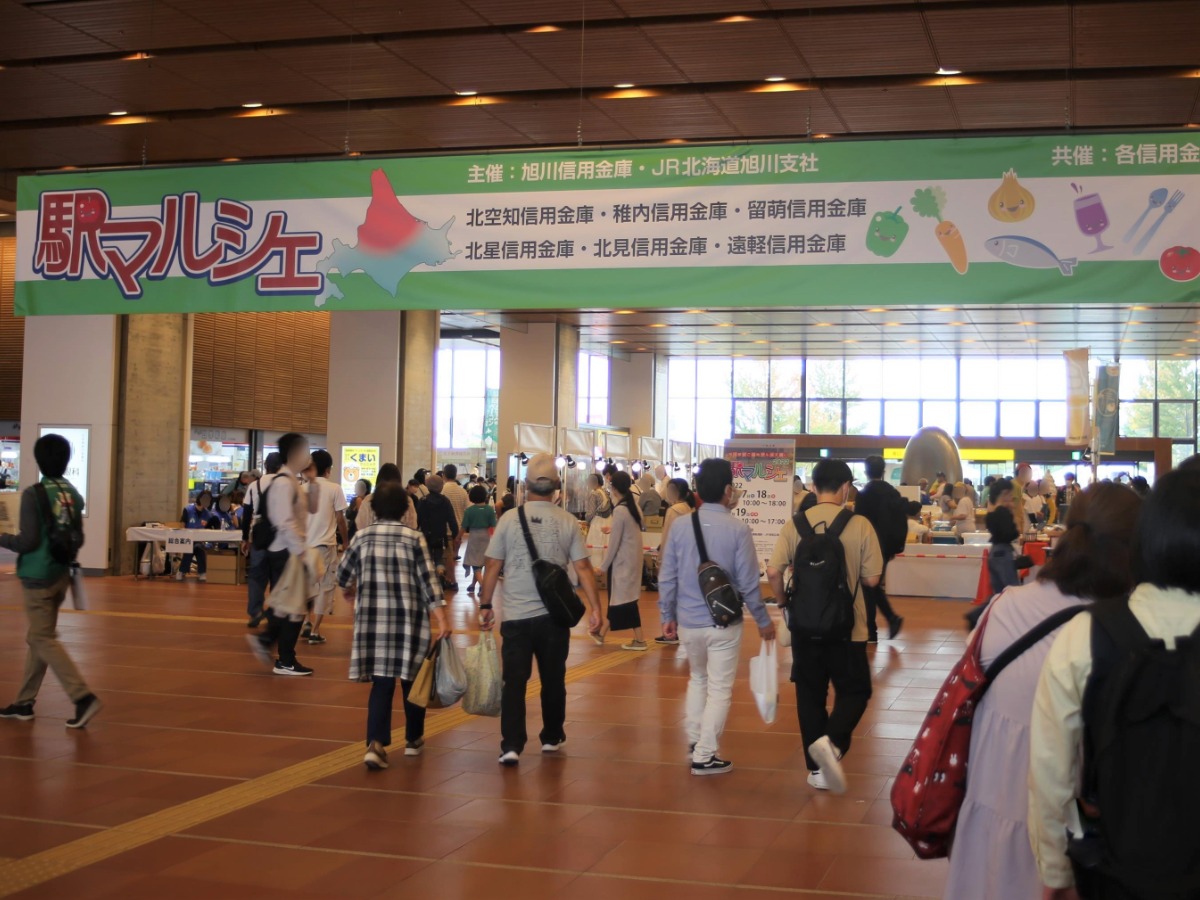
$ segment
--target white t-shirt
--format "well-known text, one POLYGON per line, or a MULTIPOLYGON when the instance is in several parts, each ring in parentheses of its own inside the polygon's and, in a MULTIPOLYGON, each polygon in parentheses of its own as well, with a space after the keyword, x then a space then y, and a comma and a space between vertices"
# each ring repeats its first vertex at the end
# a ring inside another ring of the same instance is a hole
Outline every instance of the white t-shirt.
POLYGON ((1044 511, 1045 505, 1045 501, 1040 495, 1036 496, 1030 496, 1026 495, 1024 506, 1026 512, 1031 515, 1039 515, 1044 511))
POLYGON ((969 498, 964 497, 957 502, 955 513, 957 515, 966 515, 966 518, 955 523, 956 530, 959 535, 976 532, 975 513, 975 508, 969 498))
POLYGON ((921 522, 910 519, 907 521, 908 534, 916 540, 913 542, 919 542, 923 536, 929 533, 930 529, 921 522))
POLYGON ((323 546, 336 546, 337 534, 337 513, 347 510, 347 502, 340 486, 323 477, 307 485, 307 491, 318 490, 317 512, 309 512, 307 530, 307 545, 311 548, 323 546))

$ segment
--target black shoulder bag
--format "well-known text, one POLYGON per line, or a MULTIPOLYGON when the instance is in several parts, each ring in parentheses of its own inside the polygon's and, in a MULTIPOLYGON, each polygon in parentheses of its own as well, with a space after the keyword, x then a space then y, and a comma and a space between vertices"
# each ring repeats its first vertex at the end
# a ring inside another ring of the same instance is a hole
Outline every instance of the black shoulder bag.
POLYGON ((581 620, 586 610, 574 589, 567 572, 564 568, 539 556, 527 521, 524 505, 517 509, 520 525, 530 554, 532 571, 537 592, 553 622, 558 625, 571 628, 581 620))
POLYGON ((704 599, 716 627, 724 628, 743 620, 744 601, 724 569, 709 559, 699 520, 699 510, 691 514, 692 523, 700 558, 698 577, 701 594, 704 599))

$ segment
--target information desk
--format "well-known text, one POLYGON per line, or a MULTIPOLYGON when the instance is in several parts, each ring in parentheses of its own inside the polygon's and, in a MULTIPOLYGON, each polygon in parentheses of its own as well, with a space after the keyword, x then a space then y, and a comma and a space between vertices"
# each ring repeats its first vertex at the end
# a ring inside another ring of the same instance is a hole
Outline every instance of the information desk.
POLYGON ((905 596, 973 600, 976 595, 984 552, 988 546, 979 544, 949 545, 909 544, 904 554, 898 556, 887 566, 886 589, 889 596, 905 596))
MULTIPOLYGON (((125 540, 136 543, 135 579, 141 577, 141 565, 144 555, 151 551, 153 544, 162 544, 165 554, 192 554, 195 544, 229 545, 240 558, 241 531, 235 530, 189 529, 160 526, 135 526, 127 529, 125 540)), ((243 568, 236 559, 230 567, 213 558, 217 555, 210 551, 210 577, 211 581, 235 584, 242 580, 241 572, 243 568), (232 568, 228 582, 217 572, 223 572, 226 568, 232 568)))

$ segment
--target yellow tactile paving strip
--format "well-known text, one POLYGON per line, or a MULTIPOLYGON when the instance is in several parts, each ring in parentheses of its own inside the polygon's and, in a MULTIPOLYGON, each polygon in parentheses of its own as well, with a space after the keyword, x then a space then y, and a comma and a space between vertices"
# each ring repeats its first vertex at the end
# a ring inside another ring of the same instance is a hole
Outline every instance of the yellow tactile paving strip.
MULTIPOLYGON (((20 859, 0 862, 0 898, 11 895, 120 854, 320 780, 361 764, 363 751, 360 743, 343 746, 316 757, 213 793, 20 859)), ((635 654, 613 653, 592 659, 568 670, 566 678, 568 684, 621 665, 635 658, 635 654)), ((433 715, 426 725, 426 737, 447 732, 473 718, 459 708, 433 715)), ((527 695, 532 698, 538 695, 540 683, 532 681, 527 695)), ((191 617, 163 616, 167 618, 195 619, 191 617)), ((145 618, 147 614, 124 614, 145 618)))

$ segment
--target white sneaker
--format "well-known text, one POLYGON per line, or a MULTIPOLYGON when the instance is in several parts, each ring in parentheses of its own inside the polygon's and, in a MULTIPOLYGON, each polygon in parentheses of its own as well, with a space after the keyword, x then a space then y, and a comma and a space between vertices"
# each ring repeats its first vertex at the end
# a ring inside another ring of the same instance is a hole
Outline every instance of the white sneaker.
POLYGON ((541 749, 542 753, 556 753, 567 743, 565 738, 556 743, 543 743, 541 749))
POLYGON ((820 772, 830 791, 836 794, 844 794, 847 788, 846 777, 841 762, 841 755, 827 735, 814 742, 808 749, 809 754, 819 767, 820 772))
POLYGON ((824 776, 819 770, 815 772, 810 772, 807 779, 809 786, 820 791, 829 791, 830 788, 824 776))
POLYGON ((181 571, 177 571, 174 576, 174 580, 177 582, 182 582, 184 579, 184 573, 181 571))
POLYGON ((207 578, 206 574, 202 574, 198 576, 198 581, 201 583, 205 583, 207 582, 207 578))
POLYGON ((514 751, 506 751, 500 756, 498 761, 500 765, 507 767, 513 767, 519 765, 519 754, 514 751))

